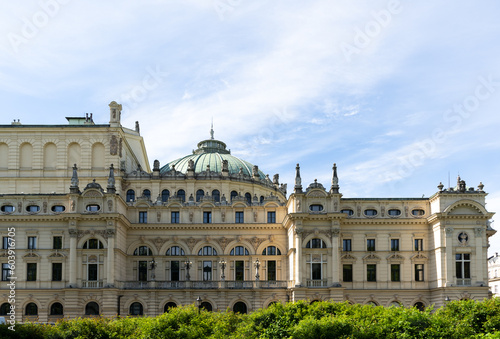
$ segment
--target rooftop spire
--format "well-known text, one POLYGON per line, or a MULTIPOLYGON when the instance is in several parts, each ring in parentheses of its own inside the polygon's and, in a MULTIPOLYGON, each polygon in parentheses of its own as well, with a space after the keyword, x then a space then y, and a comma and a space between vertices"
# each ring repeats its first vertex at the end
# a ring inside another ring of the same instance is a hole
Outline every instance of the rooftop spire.
POLYGON ((212 141, 214 139, 214 135, 213 124, 213 119, 212 117, 211 128, 210 133, 212 141))
POLYGON ((298 163, 296 166, 296 167, 295 188, 294 186, 295 192, 296 193, 302 193, 302 189, 300 173, 300 167, 298 163))
POLYGON ((333 193, 337 194, 339 193, 339 189, 337 172, 337 168, 336 163, 335 164, 334 162, 332 170, 333 168, 332 184, 330 192, 333 193))

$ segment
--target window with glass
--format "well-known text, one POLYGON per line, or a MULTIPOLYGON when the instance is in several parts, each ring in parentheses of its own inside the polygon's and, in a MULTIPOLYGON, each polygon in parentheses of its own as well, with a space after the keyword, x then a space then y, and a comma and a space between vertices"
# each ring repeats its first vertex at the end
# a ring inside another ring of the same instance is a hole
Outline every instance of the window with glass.
POLYGON ((276 223, 276 212, 274 211, 271 211, 267 212, 267 223, 276 223))
POLYGON ((402 212, 398 209, 392 209, 388 210, 388 215, 391 216, 399 216, 401 213, 402 212))
POLYGON ((52 263, 52 281, 61 281, 62 279, 62 263, 52 263))
POLYGON ((368 209, 364 211, 365 216, 376 216, 378 214, 377 210, 373 209, 368 209))
POLYGON ((3 263, 2 266, 2 281, 8 281, 10 280, 11 272, 10 265, 7 263, 3 263))
POLYGON ((352 251, 352 246, 351 248, 352 240, 350 239, 343 239, 343 251, 352 251))
POLYGON ((4 249, 8 249, 9 247, 9 237, 3 237, 2 240, 2 245, 3 243, 2 248, 4 249))
POLYGON ((185 202, 185 198, 186 194, 184 190, 181 189, 177 191, 177 197, 180 198, 181 201, 184 202, 185 202))
POLYGON ((59 213, 61 213, 65 211, 65 206, 61 205, 55 205, 51 207, 52 212, 59 213))
POLYGON ((143 189, 143 196, 147 198, 148 199, 152 198, 151 197, 151 191, 149 189, 145 189, 144 191, 143 189))
POLYGON ((131 316, 142 316, 143 314, 143 306, 142 304, 138 302, 135 302, 131 304, 129 310, 131 316))
POLYGON ((237 255, 235 256, 242 255, 249 255, 249 250, 242 246, 237 246, 230 251, 230 255, 237 255))
POLYGON ((91 238, 84 243, 83 248, 84 249, 103 249, 104 247, 101 241, 95 238, 91 238))
POLYGON ((244 261, 235 261, 235 280, 238 281, 243 281, 244 279, 244 261))
POLYGON ((317 212, 321 211, 323 210, 323 206, 319 204, 314 204, 309 206, 310 211, 317 212))
POLYGON ((180 279, 180 262, 178 261, 171 261, 170 264, 170 275, 171 281, 179 281, 180 279))
POLYGON ((200 189, 201 190, 197 190, 196 195, 196 201, 199 202, 201 201, 204 196, 204 191, 200 189))
POLYGON ((343 281, 346 282, 352 282, 353 280, 353 265, 351 264, 344 264, 343 267, 343 281))
POLYGON ((235 223, 244 223, 244 212, 242 211, 239 211, 235 212, 235 223))
POLYGON ((37 247, 37 237, 31 236, 29 237, 28 238, 28 249, 36 249, 37 247))
MULTIPOLYGON (((468 253, 457 253, 456 256, 456 275, 457 279, 469 279, 471 278, 470 271, 470 265, 471 261, 470 254, 468 253)), ((462 286, 466 284, 464 280, 462 284, 462 286)))
POLYGON ((415 264, 415 281, 424 281, 424 264, 415 264))
POLYGON ((400 264, 391 264, 391 281, 395 282, 399 282, 400 280, 400 264))
POLYGON ((415 239, 414 242, 414 250, 417 251, 423 251, 423 239, 415 239))
POLYGON ((166 250, 166 256, 176 256, 185 255, 185 252, 181 247, 177 246, 173 246, 166 250))
POLYGON ((343 209, 339 212, 349 215, 347 216, 351 216, 354 215, 354 211, 351 209, 343 209))
POLYGON ((135 191, 131 189, 127 191, 126 196, 126 201, 129 202, 133 202, 135 199, 135 191))
POLYGON ((53 249, 62 249, 62 236, 54 236, 53 239, 53 249))
POLYGON ((248 204, 251 205, 252 203, 252 198, 251 194, 247 192, 246 194, 245 192, 245 198, 248 204))
POLYGON ((63 315, 63 305, 60 303, 56 303, 58 302, 54 303, 53 303, 50 308, 50 315, 52 316, 56 316, 63 315))
POLYGON ((376 280, 376 264, 367 264, 367 281, 371 282, 375 282, 376 280))
POLYGON ((375 239, 367 239, 367 251, 375 251, 375 239))
POLYGON ((138 264, 138 281, 147 281, 148 266, 148 262, 146 261, 139 261, 138 264))
POLYGON ((259 201, 261 205, 263 203, 265 198, 263 197, 265 196, 260 196, 259 201))
POLYGON ((321 239, 317 238, 313 238, 306 244, 306 248, 325 248, 327 247, 325 242, 321 239))
POLYGON ((12 306, 8 303, 2 303, 0 307, 0 316, 7 316, 10 311, 10 306, 12 306))
POLYGON ((204 246, 203 248, 199 250, 198 255, 201 256, 201 255, 206 256, 213 256, 217 255, 217 253, 216 249, 211 246, 204 246))
POLYGON ((208 224, 206 223, 211 223, 212 221, 212 213, 209 211, 204 211, 203 214, 203 223, 208 224))
POLYGON ((163 189, 165 190, 162 190, 161 194, 161 198, 162 202, 167 202, 169 198, 170 194, 170 191, 167 189, 163 189))
POLYGON ((26 211, 28 212, 35 213, 40 211, 40 207, 36 205, 29 205, 26 207, 26 211))
POLYGON ((98 279, 98 265, 96 264, 88 264, 88 281, 97 281, 98 279))
POLYGON ((91 204, 86 206, 86 210, 90 212, 98 212, 100 210, 100 206, 96 204, 91 204))
POLYGON ((263 250, 262 255, 281 255, 281 253, 280 249, 275 246, 268 246, 263 250))
POLYGON ((7 213, 11 213, 14 212, 15 209, 13 205, 4 205, 0 207, 1 212, 7 213))
POLYGON ((32 303, 28 303, 25 308, 25 315, 30 316, 34 316, 38 315, 38 307, 35 303, 31 302, 32 303))
POLYGON ((147 212, 145 211, 140 211, 139 214, 139 223, 147 223, 147 212))
POLYGON ((313 280, 321 280, 322 278, 322 272, 321 267, 322 269, 322 264, 320 263, 312 263, 311 266, 312 271, 311 274, 312 275, 311 278, 313 280))
POLYGON ((37 264, 35 263, 27 263, 27 281, 36 281, 37 275, 37 264))
POLYGON ((135 256, 151 256, 153 255, 151 250, 149 247, 145 246, 138 246, 140 247, 136 248, 133 254, 135 256))
POLYGON ((417 216, 421 216, 425 215, 425 211, 421 209, 416 209, 412 210, 412 215, 417 216))
POLYGON ((399 239, 391 239, 391 251, 399 251, 399 239))
POLYGON ((276 261, 272 260, 271 261, 267 261, 267 280, 270 281, 276 281, 276 261))
POLYGON ((203 280, 206 281, 211 281, 212 279, 212 261, 203 261, 203 280))
POLYGON ((171 214, 171 223, 175 224, 179 223, 180 217, 180 212, 178 211, 172 211, 171 214))
POLYGON ((230 194, 231 202, 236 196, 237 198, 238 194, 236 191, 232 191, 230 194))
POLYGON ((220 202, 220 191, 218 190, 213 190, 212 193, 212 197, 215 203, 216 202, 220 202))

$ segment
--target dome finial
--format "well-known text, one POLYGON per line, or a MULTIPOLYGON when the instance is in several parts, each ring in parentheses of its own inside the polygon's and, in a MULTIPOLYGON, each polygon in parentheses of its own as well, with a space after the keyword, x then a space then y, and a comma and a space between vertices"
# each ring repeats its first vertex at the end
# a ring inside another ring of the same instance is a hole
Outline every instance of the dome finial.
POLYGON ((212 141, 214 138, 213 122, 213 118, 212 116, 211 128, 210 133, 212 141))

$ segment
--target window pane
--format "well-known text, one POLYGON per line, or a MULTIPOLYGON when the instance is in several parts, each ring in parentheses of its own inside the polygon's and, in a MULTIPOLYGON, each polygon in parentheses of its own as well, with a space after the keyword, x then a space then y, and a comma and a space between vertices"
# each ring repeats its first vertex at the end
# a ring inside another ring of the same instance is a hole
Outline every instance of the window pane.
POLYGON ((36 268, 37 264, 35 263, 28 263, 27 266, 27 281, 36 281, 36 268))
POLYGON ((376 264, 368 264, 367 267, 367 281, 376 281, 376 264))
POLYGON ((60 236, 57 236, 53 237, 53 249, 62 249, 62 237, 60 236))
POLYGON ((171 261, 171 266, 170 264, 171 270, 171 281, 179 281, 180 277, 180 268, 179 261, 171 261))
POLYGON ((351 251, 351 239, 343 239, 343 251, 351 251))
POLYGON ((312 279, 314 280, 318 280, 322 279, 321 268, 321 264, 319 263, 313 263, 312 266, 312 279))
POLYGON ((400 265, 398 264, 391 264, 391 281, 396 281, 394 282, 400 281, 400 265))
POLYGON ((367 251, 375 251, 375 239, 367 239, 367 251))
POLYGON ((208 281, 212 280, 212 261, 203 261, 203 279, 204 281, 208 281))
POLYGON ((178 211, 175 211, 171 212, 171 223, 179 223, 179 213, 178 211))
POLYGON ((353 280, 353 274, 352 276, 353 271, 352 264, 347 264, 343 265, 343 281, 346 282, 352 282, 353 280))
POLYGON ((97 281, 98 279, 98 265, 96 264, 88 264, 88 280, 91 281, 97 281))
POLYGON ((244 261, 235 261, 235 280, 238 281, 243 281, 244 279, 244 261))
POLYGON ((391 239, 391 251, 399 251, 399 239, 391 239))
POLYGON ((270 281, 276 281, 276 261, 268 261, 267 264, 267 275, 268 273, 267 280, 270 281))
POLYGON ((141 281, 147 281, 147 261, 139 261, 138 264, 138 280, 141 281))
POLYGON ((52 281, 61 281, 62 279, 62 263, 53 263, 52 266, 52 281))

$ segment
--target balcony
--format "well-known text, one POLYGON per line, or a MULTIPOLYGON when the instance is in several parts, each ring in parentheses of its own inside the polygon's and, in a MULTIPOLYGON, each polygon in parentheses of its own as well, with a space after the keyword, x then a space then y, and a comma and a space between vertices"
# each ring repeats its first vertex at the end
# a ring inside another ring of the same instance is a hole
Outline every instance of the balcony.
POLYGON ((118 281, 116 285, 122 289, 180 289, 284 289, 288 288, 289 282, 287 281, 118 281))
POLYGON ((307 283, 307 287, 317 288, 328 287, 328 283, 327 279, 322 279, 314 280, 308 279, 306 283, 307 283))
POLYGON ((82 281, 82 288, 103 288, 104 284, 103 280, 88 281, 88 280, 86 281, 82 281))
POLYGON ((471 279, 457 279, 457 286, 471 286, 471 279))

